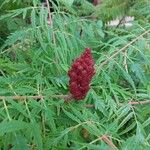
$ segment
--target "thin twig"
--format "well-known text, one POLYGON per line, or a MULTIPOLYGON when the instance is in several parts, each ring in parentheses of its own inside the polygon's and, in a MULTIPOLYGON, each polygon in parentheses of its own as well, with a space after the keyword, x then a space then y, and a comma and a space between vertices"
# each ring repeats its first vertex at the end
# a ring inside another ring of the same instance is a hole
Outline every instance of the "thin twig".
MULTIPOLYGON (((103 136, 99 137, 88 144, 92 144, 96 143, 96 142, 101 140, 108 144, 111 149, 114 150, 118 150, 118 149, 113 143, 110 139, 108 135, 101 135, 103 136)), ((79 150, 81 150, 85 148, 86 148, 86 146, 82 146, 79 150)))
POLYGON ((92 108, 96 106, 93 104, 85 104, 87 105, 83 105, 87 108, 92 108))
POLYGON ((119 21, 118 25, 115 27, 117 28, 122 24, 125 18, 125 16, 123 16, 119 21))
POLYGON ((110 60, 114 58, 121 52, 125 50, 131 45, 141 38, 145 35, 149 33, 150 31, 150 29, 144 32, 140 35, 138 36, 130 42, 120 49, 119 50, 115 50, 117 51, 113 54, 107 59, 98 66, 98 69, 99 67, 101 71, 102 67, 106 65, 110 60))
MULTIPOLYGON (((17 100, 23 100, 32 99, 37 100, 41 100, 45 98, 46 98, 46 96, 38 95, 36 96, 0 96, 0 100, 10 99, 17 100)), ((50 98, 64 99, 67 103, 67 101, 72 101, 70 100, 74 98, 69 94, 67 95, 57 95, 47 96, 50 98)))
POLYGON ((150 104, 150 100, 147 100, 143 101, 131 101, 127 103, 133 105, 142 104, 150 104))
POLYGON ((7 99, 20 100, 31 99, 35 99, 35 100, 44 98, 44 96, 0 96, 1 101, 3 99, 7 99))
POLYGON ((127 60, 127 50, 125 50, 124 53, 124 59, 123 64, 127 73, 128 73, 128 69, 127 60))
MULTIPOLYGON (((141 104, 142 105, 146 104, 150 104, 150 100, 144 100, 142 101, 129 101, 128 104, 135 105, 141 104)), ((88 108, 94 108, 96 106, 93 104, 86 104, 85 107, 88 108)), ((125 105, 125 103, 120 103, 119 106, 121 106, 125 105)))
POLYGON ((52 26, 53 26, 53 23, 50 9, 49 1, 47 0, 46 1, 47 8, 48 10, 48 16, 49 14, 48 18, 49 16, 48 20, 48 24, 52 26))
MULTIPOLYGON (((50 9, 49 0, 46 0, 46 3, 48 11, 48 25, 52 27, 50 28, 53 28, 53 22, 51 13, 50 9)), ((52 30, 52 36, 54 44, 56 43, 54 32, 52 30)))
MULTIPOLYGON (((150 104, 150 100, 146 100, 138 101, 131 101, 133 100, 130 101, 126 104, 135 105, 139 105, 150 104)), ((121 106, 125 105, 125 103, 119 103, 119 106, 121 106)))
POLYGON ((102 135, 101 137, 101 141, 102 140, 109 145, 109 147, 113 150, 118 150, 118 149, 113 143, 110 139, 108 135, 102 135))

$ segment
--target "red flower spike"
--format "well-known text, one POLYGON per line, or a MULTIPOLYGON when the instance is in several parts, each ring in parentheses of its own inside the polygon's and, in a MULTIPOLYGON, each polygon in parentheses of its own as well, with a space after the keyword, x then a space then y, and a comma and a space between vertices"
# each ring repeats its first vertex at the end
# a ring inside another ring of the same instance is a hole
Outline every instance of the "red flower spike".
POLYGON ((94 61, 92 57, 91 50, 90 48, 86 48, 83 54, 73 62, 73 63, 70 70, 68 71, 68 75, 70 78, 69 84, 69 88, 70 92, 72 95, 76 100, 80 100, 84 99, 86 95, 90 88, 90 83, 94 74, 95 74, 94 63, 94 61))

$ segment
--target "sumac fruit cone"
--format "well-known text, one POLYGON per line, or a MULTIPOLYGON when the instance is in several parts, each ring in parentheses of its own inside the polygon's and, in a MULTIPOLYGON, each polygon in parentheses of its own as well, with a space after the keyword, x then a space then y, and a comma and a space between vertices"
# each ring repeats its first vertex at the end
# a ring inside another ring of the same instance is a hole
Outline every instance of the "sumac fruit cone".
POLYGON ((70 93, 73 95, 71 96, 77 100, 81 100, 84 99, 86 95, 90 88, 90 83, 94 74, 95 74, 94 63, 93 56, 92 58, 91 50, 90 48, 86 48, 82 55, 74 61, 72 65, 70 70, 68 71, 68 75, 70 78, 69 83, 69 87, 70 93))

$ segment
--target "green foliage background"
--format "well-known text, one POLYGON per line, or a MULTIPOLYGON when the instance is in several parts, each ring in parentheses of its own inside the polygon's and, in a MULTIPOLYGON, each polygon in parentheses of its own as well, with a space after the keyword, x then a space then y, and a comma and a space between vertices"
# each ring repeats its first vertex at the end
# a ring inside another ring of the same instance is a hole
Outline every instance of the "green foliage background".
POLYGON ((37 101, 30 99, 20 101, 16 101, 11 99, 4 99, 0 101, 0 148, 5 150, 12 149, 17 150, 24 149, 53 150, 82 149, 97 150, 95 149, 107 150, 111 149, 107 143, 99 139, 103 135, 108 135, 117 148, 123 150, 150 150, 150 113, 149 104, 145 105, 132 105, 127 102, 132 101, 144 101, 150 99, 150 34, 147 34, 128 47, 114 58, 110 59, 112 55, 144 32, 150 30, 150 4, 149 0, 104 0, 101 5, 93 6, 90 2, 83 0, 72 0, 68 1, 62 0, 58 1, 58 6, 51 1, 55 10, 52 13, 53 26, 49 26, 47 22, 48 14, 47 8, 41 6, 38 0, 29 1, 31 0, 1 0, 0 13, 0 78, 0 96, 27 95, 42 95, 46 96, 43 100, 37 101), (55 95, 68 94, 68 80, 67 72, 73 60, 81 54, 85 47, 91 47, 95 62, 96 74, 93 79, 91 84, 91 88, 86 98, 82 101, 76 102, 64 103, 63 99, 54 98, 55 95), (113 27, 108 27, 106 23, 112 19, 121 18, 127 15, 133 15, 135 19, 132 27, 126 28, 125 26, 113 27), (106 65, 101 67, 102 62, 109 60, 106 65), (92 104, 93 108, 86 108, 87 104, 92 104))

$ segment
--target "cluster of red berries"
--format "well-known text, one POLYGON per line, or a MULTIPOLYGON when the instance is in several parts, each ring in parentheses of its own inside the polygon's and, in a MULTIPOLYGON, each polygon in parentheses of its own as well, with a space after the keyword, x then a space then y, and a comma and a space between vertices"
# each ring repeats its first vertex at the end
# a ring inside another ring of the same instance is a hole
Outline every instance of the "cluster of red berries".
POLYGON ((73 62, 73 63, 70 70, 69 69, 68 74, 70 78, 69 84, 69 88, 70 92, 75 99, 79 100, 84 99, 86 95, 90 88, 90 82, 95 72, 94 67, 94 61, 92 57, 91 50, 90 48, 86 48, 83 54, 73 62))

